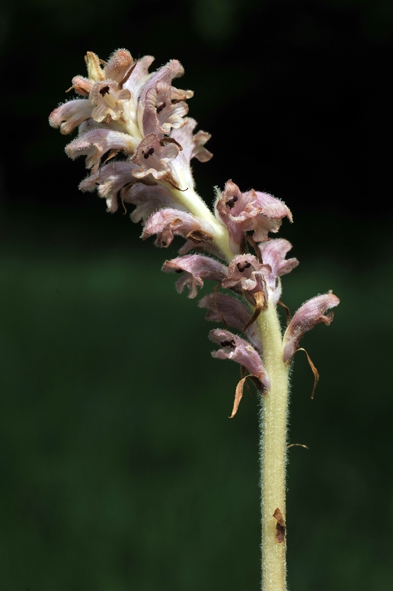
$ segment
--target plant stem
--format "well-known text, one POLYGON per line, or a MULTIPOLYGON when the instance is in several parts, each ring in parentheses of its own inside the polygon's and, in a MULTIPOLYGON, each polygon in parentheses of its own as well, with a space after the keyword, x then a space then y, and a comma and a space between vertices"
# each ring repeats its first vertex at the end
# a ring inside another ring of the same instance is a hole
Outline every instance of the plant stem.
POLYGON ((258 322, 261 332, 264 364, 271 383, 271 389, 263 396, 260 413, 260 423, 261 441, 260 446, 261 480, 262 556, 262 591, 286 591, 286 539, 280 542, 276 538, 278 520, 273 516, 277 508, 280 510, 285 523, 286 517, 285 488, 285 476, 287 443, 286 439, 287 427, 288 385, 289 368, 283 361, 283 348, 280 324, 276 308, 270 305, 258 318, 258 322))
POLYGON ((190 187, 188 187, 187 191, 180 191, 172 187, 170 190, 175 197, 177 201, 186 206, 193 215, 207 222, 211 225, 213 232, 213 238, 214 242, 229 263, 233 259, 234 255, 229 244, 229 235, 226 226, 215 217, 201 197, 197 194, 195 190, 190 187))
MULTIPOLYGON (((283 347, 280 323, 276 308, 271 305, 261 312, 257 320, 260 329, 263 352, 263 362, 272 387, 263 397, 260 412, 260 429, 261 435, 260 450, 261 472, 262 568, 262 591, 286 591, 286 550, 285 527, 281 527, 281 534, 285 533, 283 539, 279 542, 276 537, 277 527, 277 508, 285 523, 286 508, 285 497, 285 476, 287 444, 286 438, 287 428, 288 385, 289 366, 283 362, 283 347)), ((203 200, 190 188, 183 192, 170 188, 177 200, 185 205, 192 214, 207 221, 213 228, 214 241, 229 263, 235 256, 230 247, 228 229, 216 219, 203 200)))

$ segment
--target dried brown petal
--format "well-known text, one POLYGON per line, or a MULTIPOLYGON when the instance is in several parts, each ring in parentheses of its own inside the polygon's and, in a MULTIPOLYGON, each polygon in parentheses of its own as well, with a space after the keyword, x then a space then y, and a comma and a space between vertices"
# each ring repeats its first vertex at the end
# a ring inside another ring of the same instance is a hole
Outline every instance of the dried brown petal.
POLYGON ((305 353, 308 363, 313 373, 314 377, 314 382, 312 391, 311 395, 311 399, 315 398, 314 397, 315 392, 319 379, 319 373, 316 367, 312 361, 306 349, 302 348, 298 348, 295 352, 302 351, 305 353))
POLYGON ((280 509, 276 508, 273 514, 273 516, 276 520, 277 521, 276 526, 276 531, 275 536, 277 544, 278 543, 284 543, 285 541, 285 536, 286 528, 284 519, 280 509))

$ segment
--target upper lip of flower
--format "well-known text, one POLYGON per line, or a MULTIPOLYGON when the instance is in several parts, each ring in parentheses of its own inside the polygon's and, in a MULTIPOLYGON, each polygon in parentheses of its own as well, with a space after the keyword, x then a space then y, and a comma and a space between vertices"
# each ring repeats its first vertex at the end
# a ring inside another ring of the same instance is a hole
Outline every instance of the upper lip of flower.
POLYGON ((299 342, 305 333, 314 328, 317 324, 322 323, 328 325, 333 321, 334 315, 332 311, 325 313, 340 304, 340 299, 330 291, 329 293, 316 296, 307 301, 297 310, 287 328, 283 338, 284 348, 284 355, 283 353, 284 362, 290 362, 297 349, 299 342))

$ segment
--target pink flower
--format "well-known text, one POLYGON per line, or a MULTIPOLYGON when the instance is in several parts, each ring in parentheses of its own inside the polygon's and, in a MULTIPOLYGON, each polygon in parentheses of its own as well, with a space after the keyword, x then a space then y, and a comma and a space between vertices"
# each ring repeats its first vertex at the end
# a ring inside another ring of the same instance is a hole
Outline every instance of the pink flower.
POLYGON ((196 245, 206 245, 207 249, 212 241, 212 233, 213 231, 205 221, 201 220, 190 214, 179 210, 166 208, 160 210, 152 215, 148 220, 142 234, 142 239, 145 239, 157 233, 156 245, 162 247, 168 247, 172 242, 175 235, 179 235, 189 240, 196 245))
POLYGON ((249 376, 244 376, 239 382, 236 389, 234 404, 230 418, 234 417, 236 413, 243 394, 243 388, 246 377, 252 377, 260 390, 270 390, 270 381, 262 362, 259 354, 247 341, 228 331, 220 329, 215 329, 209 332, 209 338, 214 342, 220 345, 220 349, 212 352, 212 356, 221 359, 229 359, 233 360, 249 371, 249 376))
POLYGON ((179 180, 174 175, 171 164, 177 156, 181 148, 175 141, 168 141, 172 139, 170 138, 159 140, 157 136, 152 133, 144 138, 140 143, 134 156, 132 162, 136 165, 133 174, 136 180, 147 179, 151 181, 163 181, 176 188, 180 189, 179 184, 179 180))
POLYGON ((259 355, 252 345, 243 339, 232 333, 227 330, 223 330, 219 328, 210 331, 209 338, 222 348, 212 352, 212 356, 218 359, 231 359, 249 371, 250 375, 255 376, 266 390, 270 390, 270 381, 259 355))
POLYGON ((136 206, 130 216, 132 221, 136 223, 140 221, 146 223, 147 219, 155 212, 160 209, 169 207, 178 209, 185 212, 186 208, 180 204, 174 203, 174 199, 172 194, 169 190, 163 186, 138 182, 139 183, 126 185, 122 190, 120 194, 122 203, 130 203, 136 206))
POLYGON ((159 69, 146 83, 140 96, 140 102, 143 107, 138 110, 138 117, 139 127, 143 130, 143 134, 146 135, 153 133, 161 137, 165 134, 169 134, 172 128, 178 128, 182 126, 184 122, 183 117, 188 113, 188 105, 183 101, 193 96, 193 92, 176 89, 172 86, 172 80, 183 75, 185 70, 177 60, 172 60, 166 65, 159 69))
POLYGON ((270 390, 270 382, 265 369, 262 363, 260 356, 250 343, 236 335, 226 330, 219 329, 215 329, 209 332, 209 338, 214 342, 220 345, 221 349, 212 352, 212 356, 221 359, 231 359, 238 363, 249 371, 251 375, 255 376, 266 389, 270 390))
POLYGON ((170 272, 183 273, 176 283, 176 288, 178 293, 182 293, 186 285, 189 290, 189 298, 196 298, 198 291, 198 287, 202 288, 204 284, 202 279, 207 279, 220 282, 227 274, 227 267, 223 264, 210 257, 197 254, 192 255, 187 255, 166 261, 161 269, 165 272, 170 272))
POLYGON ((235 248, 238 251, 247 231, 254 231, 253 237, 254 241, 259 242, 267 240, 269 232, 277 232, 281 226, 281 222, 284 217, 288 217, 292 222, 292 216, 290 210, 283 202, 269 194, 256 191, 252 189, 243 194, 237 185, 231 181, 228 181, 225 186, 225 190, 218 198, 216 205, 216 215, 226 224, 235 248))
POLYGON ((264 276, 268 274, 271 270, 269 266, 260 263, 254 255, 248 254, 236 255, 229 265, 228 273, 228 277, 222 281, 223 288, 232 288, 240 293, 243 291, 251 294, 259 292, 265 292, 264 281, 264 276))
POLYGON ((198 304, 200 308, 207 309, 206 320, 214 322, 220 322, 227 326, 234 328, 244 333, 257 351, 261 354, 262 350, 260 335, 260 331, 254 322, 245 329, 249 323, 251 318, 251 314, 244 304, 234 297, 218 292, 217 293, 209 294, 203 297, 198 304))
POLYGON ((52 127, 60 127, 60 132, 63 134, 69 134, 80 124, 91 117, 92 109, 91 103, 85 99, 75 99, 65 103, 53 111, 49 117, 49 121, 52 127))
POLYGON ((83 192, 87 191, 92 192, 97 189, 99 196, 106 199, 108 210, 113 213, 118 209, 118 196, 123 187, 136 181, 133 176, 133 169, 137 166, 131 163, 120 161, 113 161, 107 164, 89 176, 80 183, 79 188, 83 192))
POLYGON ((86 156, 86 168, 92 168, 93 173, 97 171, 103 155, 108 152, 114 153, 121 152, 125 154, 134 154, 136 147, 136 143, 134 138, 128 134, 97 126, 89 131, 81 135, 66 146, 65 151, 70 158, 75 159, 80 156, 86 156))
POLYGON ((300 340, 306 332, 310 330, 320 323, 328 325, 333 321, 334 313, 330 312, 326 314, 327 310, 337 306, 340 302, 339 298, 330 292, 327 294, 317 296, 307 301, 297 310, 286 330, 283 341, 284 343, 284 362, 289 362, 292 358, 296 351, 300 340))
POLYGON ((292 247, 289 241, 280 238, 278 239, 272 239, 266 242, 259 243, 259 247, 264 265, 270 268, 270 272, 265 274, 265 279, 267 290, 269 300, 276 306, 281 296, 281 282, 278 278, 292 271, 299 263, 297 258, 285 259, 286 254, 292 247))

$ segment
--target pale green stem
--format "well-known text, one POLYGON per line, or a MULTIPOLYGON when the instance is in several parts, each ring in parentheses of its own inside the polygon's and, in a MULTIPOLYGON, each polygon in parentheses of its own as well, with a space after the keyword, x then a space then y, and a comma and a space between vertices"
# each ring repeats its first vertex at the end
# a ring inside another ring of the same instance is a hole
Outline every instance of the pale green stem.
POLYGON ((208 222, 212 226, 214 239, 215 243, 228 261, 229 263, 235 255, 230 248, 229 243, 229 235, 227 229, 223 223, 217 220, 206 204, 196 192, 190 187, 185 191, 180 191, 172 187, 171 191, 179 202, 186 206, 193 215, 208 222))
POLYGON ((261 404, 260 417, 261 445, 260 451, 261 471, 262 562, 262 591, 286 591, 286 537, 283 542, 278 542, 276 538, 277 519, 272 516, 278 508, 286 522, 286 486, 285 482, 286 470, 288 395, 288 381, 289 367, 283 361, 283 347, 280 324, 276 308, 269 305, 267 309, 261 312, 257 320, 261 333, 264 365, 271 382, 271 388, 263 397, 261 404))

